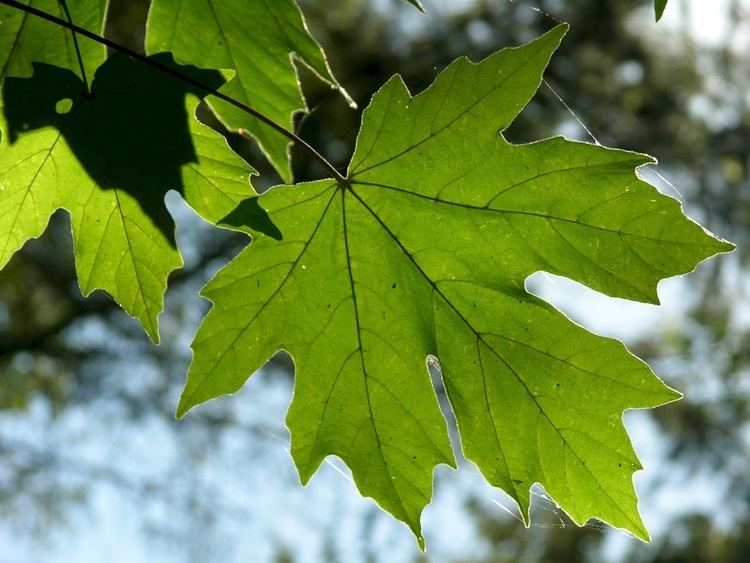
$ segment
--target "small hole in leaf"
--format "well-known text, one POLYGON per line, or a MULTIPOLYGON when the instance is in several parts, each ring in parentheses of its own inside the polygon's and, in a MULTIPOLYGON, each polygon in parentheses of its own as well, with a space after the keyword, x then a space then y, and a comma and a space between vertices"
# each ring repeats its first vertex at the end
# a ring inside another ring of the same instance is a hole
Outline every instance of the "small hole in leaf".
POLYGON ((69 98, 59 100, 56 104, 55 109, 57 114, 61 115, 66 114, 72 109, 73 105, 73 101, 69 98))

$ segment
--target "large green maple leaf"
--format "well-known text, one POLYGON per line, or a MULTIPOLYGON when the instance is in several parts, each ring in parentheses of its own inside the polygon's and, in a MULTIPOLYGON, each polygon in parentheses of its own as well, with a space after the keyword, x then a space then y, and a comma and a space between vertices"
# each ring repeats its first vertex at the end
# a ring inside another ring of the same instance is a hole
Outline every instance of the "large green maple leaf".
POLYGON ((682 215, 680 204, 637 178, 635 168, 652 161, 648 156, 557 138, 524 145, 510 145, 501 134, 538 88, 544 68, 567 28, 561 26, 523 47, 503 50, 476 65, 463 58, 450 65, 425 92, 413 98, 397 76, 377 93, 366 111, 346 181, 326 180, 273 189, 242 204, 223 223, 253 233, 254 241, 207 285, 203 294, 214 302, 193 343, 194 357, 177 415, 204 401, 239 389, 250 375, 281 348, 291 354, 296 366, 295 389, 287 420, 291 433, 291 453, 305 483, 327 455, 338 455, 350 466, 357 487, 413 530, 422 545, 419 516, 431 496, 434 466, 454 463, 449 437, 425 364, 432 355, 439 360, 443 381, 458 423, 463 451, 492 483, 510 494, 528 517, 531 484, 540 483, 577 524, 596 517, 644 539, 649 537, 639 515, 631 474, 640 467, 620 419, 624 409, 654 407, 678 397, 618 341, 591 334, 524 289, 525 278, 539 270, 570 277, 608 295, 656 303, 658 280, 692 270, 700 260, 731 248, 682 215))
MULTIPOLYGON (((222 92, 252 107, 277 123, 293 128, 293 113, 307 110, 292 60, 301 61, 322 79, 348 97, 331 72, 322 49, 310 35, 295 0, 196 0, 187 6, 180 0, 152 0, 148 19, 146 45, 149 53, 171 51, 178 61, 206 68, 223 68, 236 70, 238 76, 222 88, 222 92)), ((245 112, 214 97, 207 99, 227 128, 245 130, 257 139, 263 151, 285 181, 291 181, 288 149, 289 139, 245 112)))
MULTIPOLYGON (((199 95, 204 93, 173 77, 123 55, 115 54, 96 70, 90 90, 72 70, 43 63, 33 63, 34 74, 28 78, 9 77, 4 80, 0 122, 0 268, 28 239, 40 236, 53 212, 61 208, 70 211, 79 285, 85 295, 98 288, 106 290, 129 313, 138 318, 151 338, 158 341, 157 317, 162 308, 168 273, 183 264, 174 240, 174 226, 163 201, 169 189, 178 190, 188 203, 207 220, 215 222, 254 192, 249 183, 250 167, 229 149, 223 137, 192 118, 199 95)), ((219 72, 175 65, 169 55, 154 56, 154 61, 217 89, 225 80, 219 72)))

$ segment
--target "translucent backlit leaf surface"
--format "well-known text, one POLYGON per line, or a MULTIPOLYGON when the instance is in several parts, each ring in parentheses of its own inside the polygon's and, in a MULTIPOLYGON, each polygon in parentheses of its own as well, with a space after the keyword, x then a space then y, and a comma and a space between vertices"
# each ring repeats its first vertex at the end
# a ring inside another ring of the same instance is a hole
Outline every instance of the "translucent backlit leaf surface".
MULTIPOLYGON (((0 4, 0 78, 7 76, 28 76, 32 74, 32 62, 41 62, 66 68, 81 76, 73 38, 70 31, 13 7, 0 4)), ((71 17, 74 23, 92 32, 102 33, 108 4, 107 0, 75 0, 68 2, 71 17)), ((104 46, 90 41, 79 41, 81 56, 89 80, 105 58, 106 51, 104 46)), ((65 20, 66 15, 59 0, 28 0, 26 4, 65 20)))
MULTIPOLYGON (((276 122, 291 129, 293 113, 306 110, 293 60, 301 61, 322 79, 347 96, 332 74, 322 50, 309 33, 295 0, 196 0, 189 3, 182 0, 154 0, 150 8, 146 40, 148 53, 171 51, 178 61, 206 68, 223 68, 235 70, 238 76, 222 88, 223 92, 259 111, 276 122)), ((285 181, 291 181, 291 170, 287 151, 290 140, 253 117, 218 99, 209 98, 210 103, 224 123, 230 128, 246 130, 257 139, 266 155, 285 181)))

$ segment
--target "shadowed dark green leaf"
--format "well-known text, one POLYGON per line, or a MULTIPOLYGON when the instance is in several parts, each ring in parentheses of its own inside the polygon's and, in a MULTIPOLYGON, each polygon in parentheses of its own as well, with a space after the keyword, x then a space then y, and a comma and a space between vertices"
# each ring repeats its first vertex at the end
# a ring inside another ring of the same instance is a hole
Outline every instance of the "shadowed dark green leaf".
MULTIPOLYGON (((0 80, 6 76, 28 76, 32 74, 32 62, 43 62, 71 70, 80 77, 80 72, 71 33, 66 29, 12 7, 0 5, 0 80)), ((70 0, 68 6, 74 23, 95 33, 103 33, 104 21, 108 3, 107 0, 70 0)), ((105 46, 88 40, 78 41, 83 61, 89 80, 106 56, 105 46)), ((65 13, 58 0, 31 0, 24 3, 66 20, 65 13)))
MULTIPOLYGON (((425 364, 431 355, 439 359, 444 384, 458 422, 463 451, 492 483, 512 495, 528 518, 531 485, 539 482, 577 524, 596 517, 646 540, 649 536, 638 513, 632 475, 640 466, 621 421, 625 409, 654 407, 679 397, 617 341, 591 334, 524 289, 527 276, 541 270, 571 278, 609 295, 655 303, 658 280, 692 270, 700 260, 733 247, 716 239, 683 215, 678 203, 637 178, 635 168, 652 161, 648 156, 555 138, 524 145, 511 145, 501 135, 538 88, 545 67, 567 29, 563 25, 523 47, 503 50, 476 65, 463 58, 449 66, 424 93, 412 98, 399 77, 392 78, 374 97, 365 113, 346 184, 328 180, 271 189, 258 198, 246 223, 255 240, 207 285, 203 294, 214 303, 193 342, 194 356, 177 415, 202 402, 238 390, 250 375, 280 349, 290 352, 296 367, 295 391, 288 415, 293 458, 305 483, 327 455, 339 455, 349 466, 359 490, 409 526, 423 546, 419 515, 431 496, 433 468, 439 463, 454 464, 446 429, 425 364), (252 225, 260 206, 283 237, 279 240, 252 225)), ((239 227, 242 212, 232 213, 232 226, 239 227)))
MULTIPOLYGON (((349 99, 332 74, 321 48, 309 34, 301 13, 294 0, 253 1, 241 0, 195 0, 186 10, 181 0, 154 0, 151 5, 147 29, 147 52, 173 51, 177 61, 207 68, 224 68, 236 70, 238 76, 222 88, 222 92, 251 106, 276 122, 292 130, 294 113, 306 110, 293 61, 301 62, 349 99)), ((253 117, 218 99, 209 98, 209 102, 228 129, 244 129, 257 139, 263 151, 286 182, 292 181, 288 155, 289 140, 253 117)))
POLYGON ((665 10, 668 0, 654 0, 655 13, 655 17, 657 22, 661 19, 665 10))
MULTIPOLYGON (((0 159, 0 238, 4 241, 0 250, 0 267, 29 239, 40 236, 54 210, 62 208, 70 211, 79 284, 85 295, 98 287, 110 293, 127 312, 138 318, 152 339, 158 340, 157 314, 161 311, 168 273, 183 263, 174 242, 173 223, 164 204, 164 194, 171 189, 177 190, 196 211, 213 223, 227 215, 241 201, 254 193, 247 180, 251 169, 228 148, 223 137, 193 119, 192 114, 199 92, 175 79, 122 55, 114 54, 96 72, 89 97, 80 78, 69 69, 34 62, 34 75, 28 78, 6 78, 3 88, 0 159)), ((160 55, 154 58, 216 88, 225 82, 220 72, 175 66, 170 55, 160 55)))
POLYGON ((238 230, 248 230, 251 232, 260 232, 268 236, 277 240, 283 240, 283 235, 273 223, 268 214, 259 204, 259 197, 255 196, 244 200, 225 217, 218 222, 223 226, 238 230))

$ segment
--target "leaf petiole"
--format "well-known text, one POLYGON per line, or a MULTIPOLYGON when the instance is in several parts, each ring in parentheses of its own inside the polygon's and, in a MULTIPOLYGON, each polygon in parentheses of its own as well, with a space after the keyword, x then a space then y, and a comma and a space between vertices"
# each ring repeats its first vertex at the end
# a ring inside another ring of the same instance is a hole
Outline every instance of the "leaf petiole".
MULTIPOLYGON (((76 31, 71 29, 72 38, 81 73, 81 77, 86 89, 87 97, 90 93, 90 88, 86 73, 86 72, 82 57, 78 43, 76 31)), ((73 26, 73 20, 67 5, 66 0, 58 0, 59 3, 64 12, 68 22, 73 26)))

